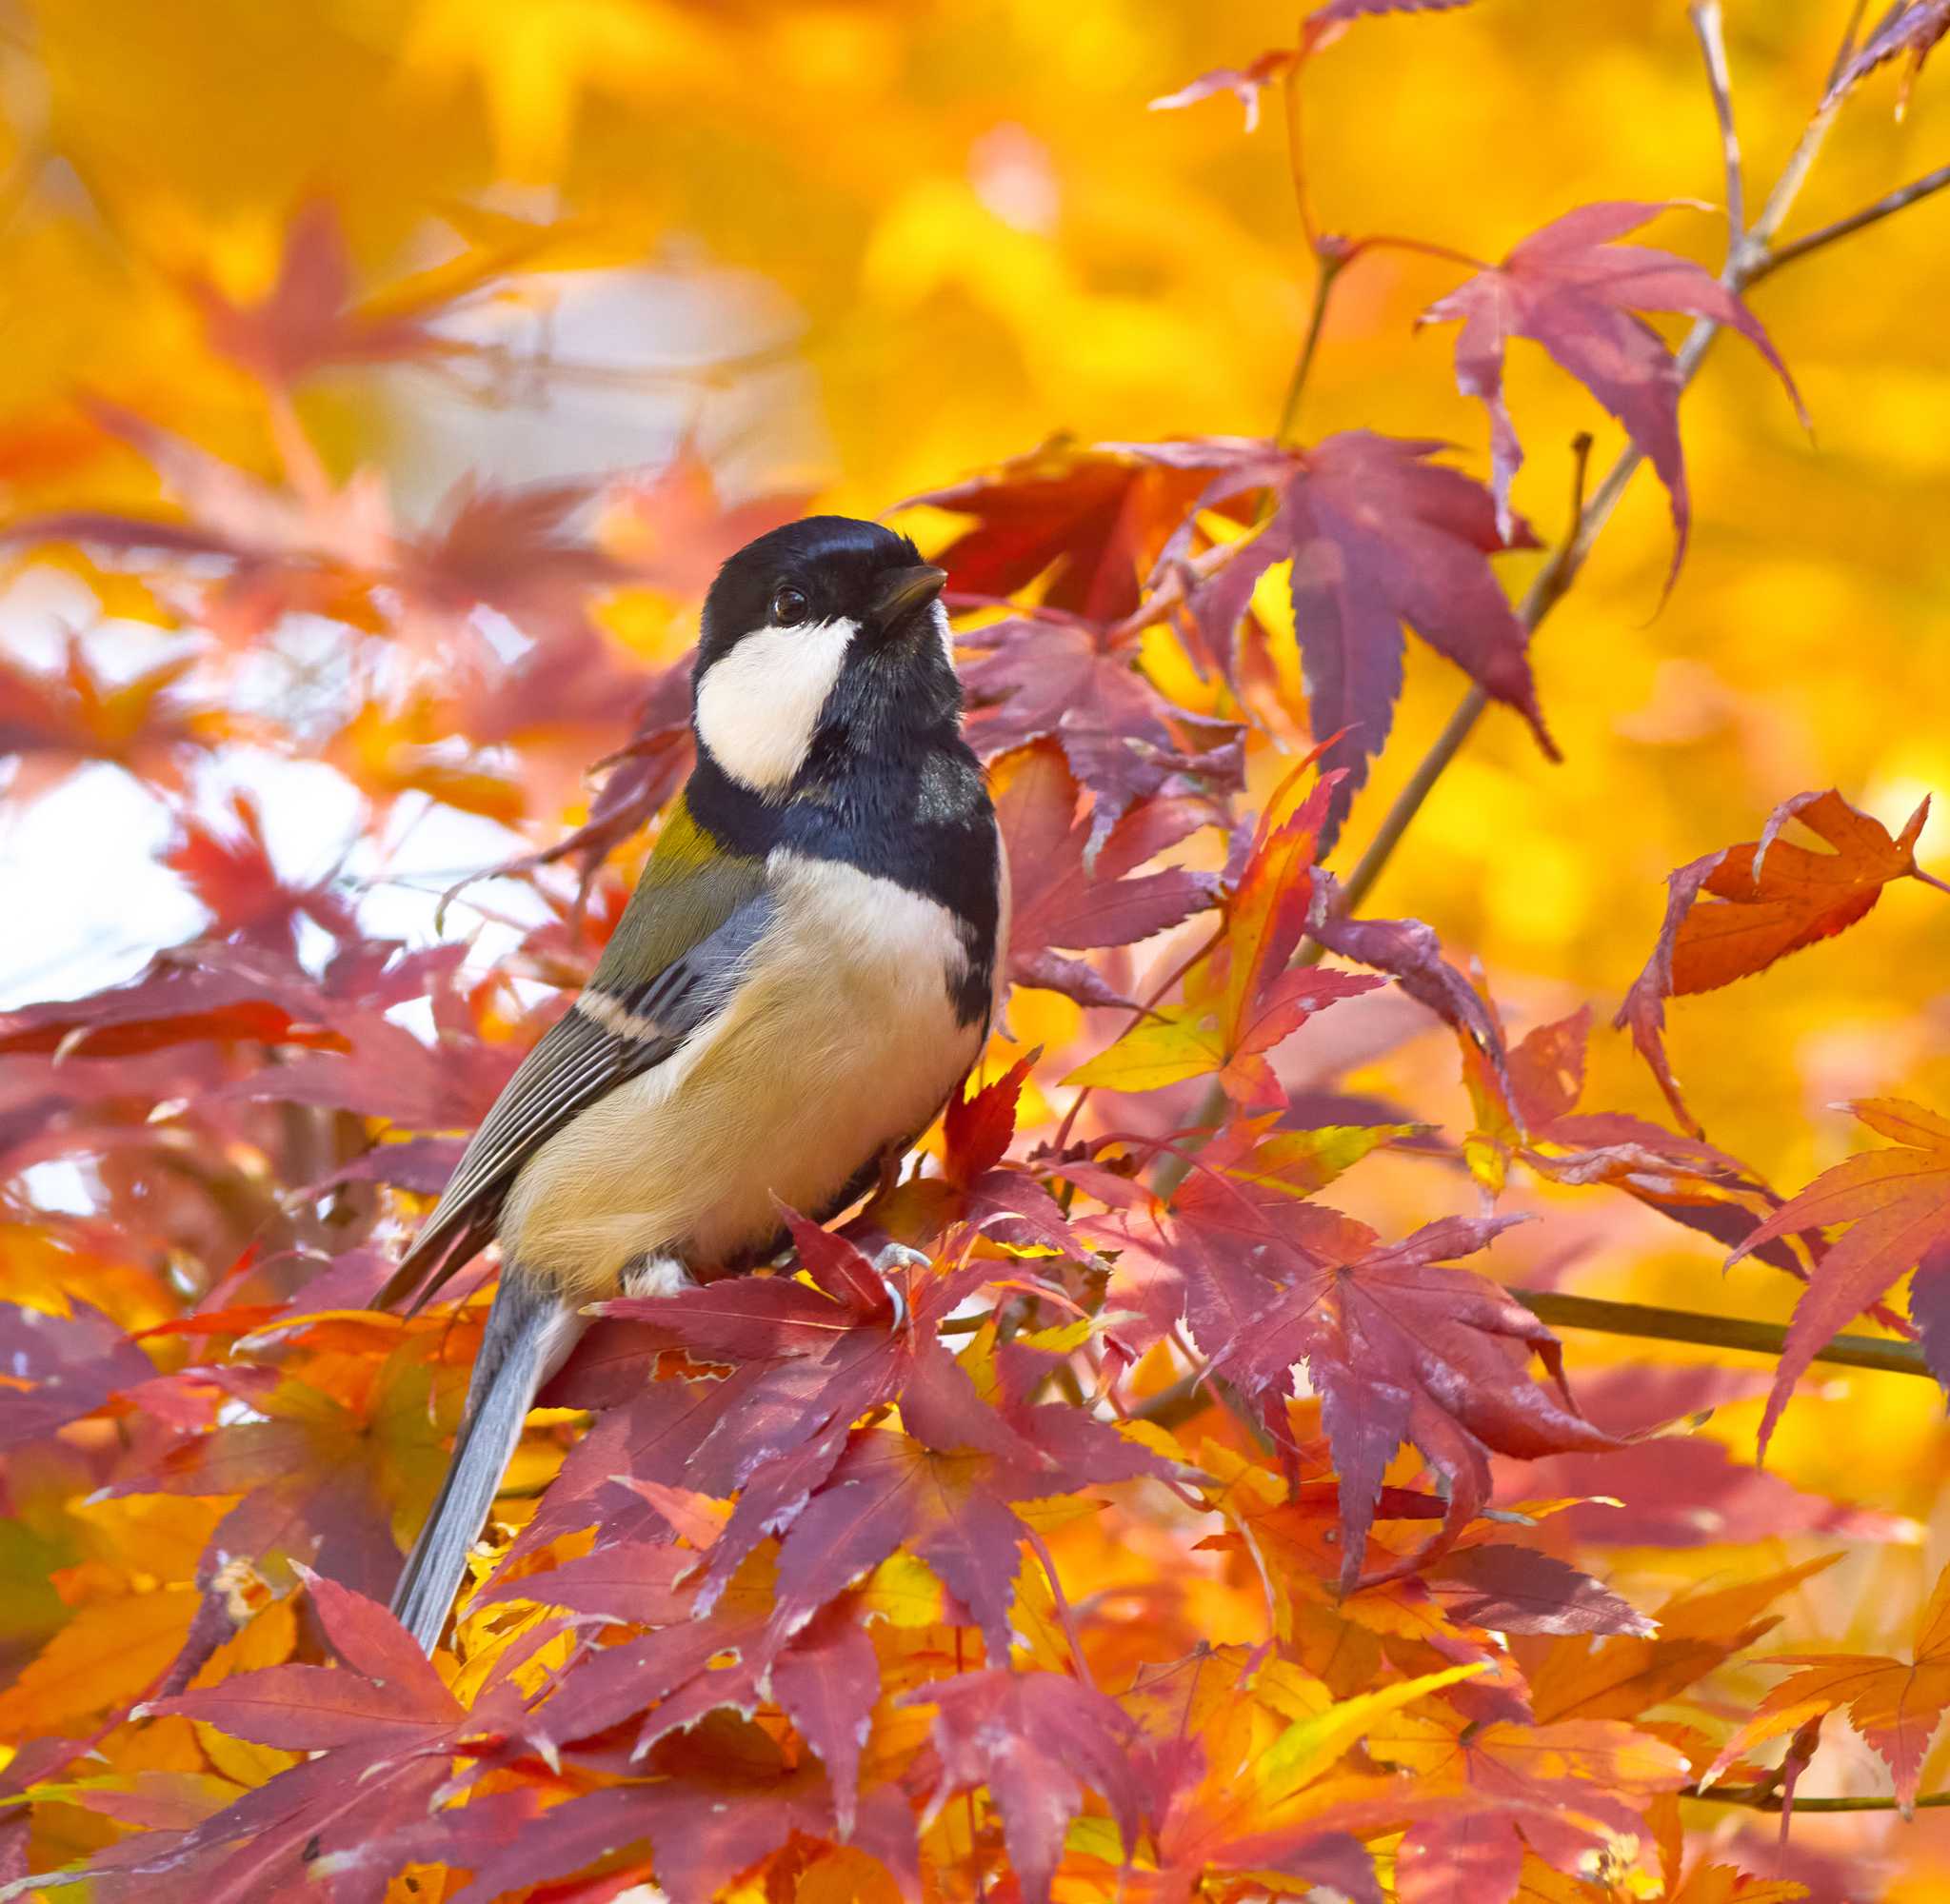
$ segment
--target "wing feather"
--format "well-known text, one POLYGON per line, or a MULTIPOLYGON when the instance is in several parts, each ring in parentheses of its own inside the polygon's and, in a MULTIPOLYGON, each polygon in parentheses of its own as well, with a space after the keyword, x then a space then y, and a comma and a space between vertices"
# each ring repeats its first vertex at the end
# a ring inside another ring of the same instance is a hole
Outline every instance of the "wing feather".
MULTIPOLYGON (((668 965, 627 994, 613 989, 601 969, 575 1003, 529 1052, 470 1140, 433 1211, 373 1303, 389 1308, 425 1279, 428 1283, 413 1305, 416 1309, 491 1238, 502 1201, 522 1164, 594 1101, 663 1061, 722 1007, 771 915, 761 870, 754 868, 755 888, 668 965)), ((638 902, 658 897, 640 888, 638 902)))

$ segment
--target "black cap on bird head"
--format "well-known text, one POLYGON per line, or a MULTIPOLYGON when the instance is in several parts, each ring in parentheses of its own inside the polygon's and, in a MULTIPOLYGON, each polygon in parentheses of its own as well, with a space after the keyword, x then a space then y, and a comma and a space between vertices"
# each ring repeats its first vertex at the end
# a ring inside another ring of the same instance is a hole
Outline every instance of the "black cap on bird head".
POLYGON ((911 540, 879 524, 839 516, 814 516, 784 526, 754 540, 725 562, 706 599, 694 674, 697 731, 707 751, 733 780, 774 798, 784 797, 819 741, 845 747, 899 746, 905 734, 956 723, 961 694, 949 654, 946 619, 937 601, 946 573, 922 560, 911 540))
POLYGON ((869 637, 888 634, 930 606, 946 578, 944 571, 924 563, 910 539, 880 524, 833 514, 800 519, 758 537, 725 561, 704 605, 698 659, 699 675, 744 638, 770 629, 818 626, 846 619, 869 637))

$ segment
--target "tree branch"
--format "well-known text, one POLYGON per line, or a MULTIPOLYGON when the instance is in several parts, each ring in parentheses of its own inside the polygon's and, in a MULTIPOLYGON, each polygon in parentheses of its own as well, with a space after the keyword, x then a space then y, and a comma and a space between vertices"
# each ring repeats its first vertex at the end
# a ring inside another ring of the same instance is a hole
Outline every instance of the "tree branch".
MULTIPOLYGON (((1781 1812, 1786 1803, 1780 1790, 1769 1786, 1739 1786, 1701 1788, 1689 1785, 1679 1790, 1679 1796, 1702 1802, 1731 1804, 1764 1812, 1781 1812)), ((1830 1797, 1808 1797, 1796 1795, 1792 1804, 1795 1813, 1866 1813, 1902 1810, 1900 1801, 1893 1796, 1830 1797)), ((1950 1792, 1920 1795, 1914 1802, 1914 1809, 1931 1809, 1950 1806, 1950 1792)))
MULTIPOLYGON (((1591 1330, 1613 1335, 1727 1349, 1778 1358, 1783 1351, 1787 1329, 1779 1324, 1508 1285, 1505 1292, 1552 1327, 1591 1330)), ((1818 1363, 1934 1378, 1917 1343, 1856 1335, 1839 1335, 1811 1359, 1818 1363)), ((1201 1392, 1214 1380, 1204 1363, 1129 1411, 1129 1418, 1174 1429, 1193 1418, 1207 1404, 1201 1392)))
MULTIPOLYGON (((1510 1285, 1506 1293, 1552 1326, 1730 1349, 1778 1358, 1783 1352, 1787 1331, 1784 1325, 1510 1285)), ((1814 1361, 1934 1378, 1918 1343, 1857 1335, 1839 1335, 1814 1356, 1814 1361)))
POLYGON ((1896 190, 1857 212, 1772 249, 1751 267, 1745 281, 1750 285, 1763 279, 1777 269, 1840 239, 1844 238, 1949 186, 1950 165, 1945 165, 1896 190))
POLYGON ((1869 0, 1853 0, 1851 11, 1823 88, 1824 95, 1834 89, 1849 64, 1857 47, 1858 37, 1869 0))
MULTIPOLYGON (((1352 911, 1372 888, 1406 829, 1488 705, 1488 695, 1473 684, 1410 780, 1385 814, 1368 848, 1344 883, 1345 904, 1352 911)), ((1736 225, 1720 281, 1736 294, 1774 267, 1768 244, 1798 196, 1824 140, 1837 107, 1826 101, 1804 130, 1750 231, 1742 233, 1736 225)), ((1579 519, 1563 549, 1538 575, 1518 609, 1518 621, 1531 634, 1569 589, 1595 541, 1609 521, 1643 457, 1629 441, 1579 519)), ((1676 380, 1681 390, 1691 383, 1721 327, 1710 319, 1695 322, 1675 359, 1676 380)), ((1713 54, 1708 49, 1709 82, 1719 89, 1712 77, 1713 54)))
POLYGON ((1731 238, 1736 245, 1744 234, 1744 208, 1741 153, 1734 117, 1720 0, 1695 0, 1688 12, 1700 41, 1722 144, 1726 199, 1725 208, 1731 238))

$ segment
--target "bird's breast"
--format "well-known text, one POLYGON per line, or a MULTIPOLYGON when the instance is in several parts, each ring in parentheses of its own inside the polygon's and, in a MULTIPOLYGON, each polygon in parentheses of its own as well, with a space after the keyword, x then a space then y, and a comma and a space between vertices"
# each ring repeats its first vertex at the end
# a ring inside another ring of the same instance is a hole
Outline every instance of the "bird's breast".
POLYGON ((767 864, 774 917, 726 1005, 663 1063, 600 1100, 542 1147, 521 1172, 502 1216, 505 1251, 584 1299, 612 1292, 625 1264, 644 1252, 676 1254, 700 1264, 723 1260, 774 1234, 778 1201, 818 1212, 884 1150, 919 1135, 980 1051, 987 1014, 969 1019, 963 1005, 972 966, 994 964, 992 945, 972 946, 963 917, 940 902, 843 863, 778 851, 767 864))

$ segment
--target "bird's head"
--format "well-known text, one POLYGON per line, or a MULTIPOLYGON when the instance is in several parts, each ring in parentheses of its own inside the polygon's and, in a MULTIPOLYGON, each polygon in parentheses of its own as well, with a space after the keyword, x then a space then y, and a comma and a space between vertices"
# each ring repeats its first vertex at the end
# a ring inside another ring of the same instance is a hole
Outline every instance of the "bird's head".
POLYGON ((703 746, 731 779, 769 800, 784 800, 822 756, 885 754, 956 724, 961 695, 949 652, 946 614, 938 601, 945 571, 924 563, 909 539, 872 522, 820 515, 786 525, 753 541, 726 561, 706 600, 694 675, 696 731, 703 746))

